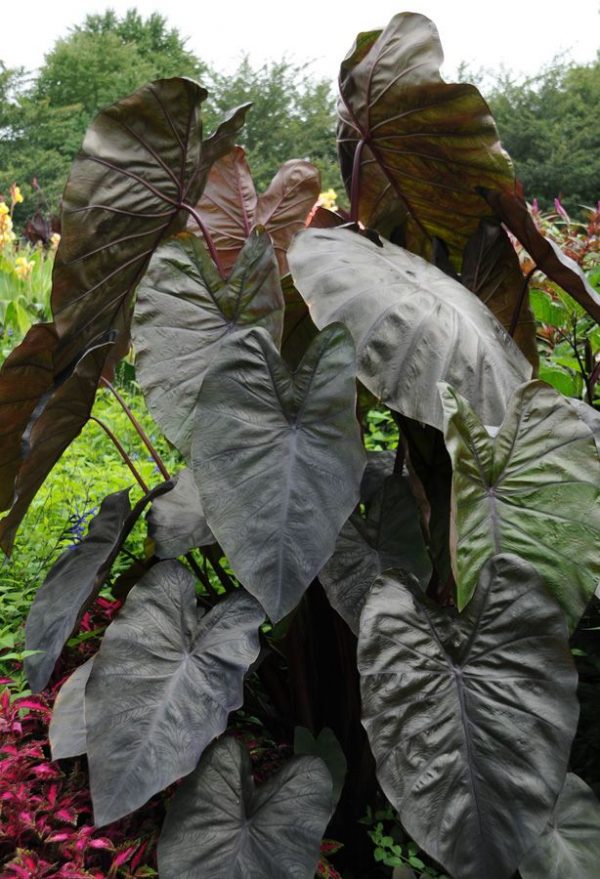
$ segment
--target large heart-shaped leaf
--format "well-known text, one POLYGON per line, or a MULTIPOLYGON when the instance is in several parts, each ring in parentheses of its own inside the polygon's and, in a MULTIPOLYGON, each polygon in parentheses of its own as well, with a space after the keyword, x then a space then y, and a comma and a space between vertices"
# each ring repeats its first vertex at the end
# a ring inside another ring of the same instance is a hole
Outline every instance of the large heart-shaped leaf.
POLYGON ((108 495, 101 504, 100 511, 91 521, 87 535, 80 543, 66 549, 52 568, 36 594, 28 615, 25 629, 27 650, 41 651, 25 658, 25 668, 30 688, 34 693, 42 690, 49 681, 56 662, 66 642, 76 629, 84 613, 98 595, 124 542, 149 501, 165 489, 159 486, 139 501, 132 510, 129 500, 129 489, 108 495))
POLYGON ((441 379, 453 382, 482 414, 486 424, 500 424, 512 391, 531 375, 531 368, 519 350, 487 308, 460 284, 417 256, 386 241, 380 245, 349 229, 308 229, 297 236, 288 254, 295 283, 308 304, 314 322, 320 329, 332 321, 341 321, 348 327, 356 343, 358 376, 365 386, 391 408, 411 418, 441 429, 444 421, 435 383, 441 379))
POLYGON ((232 594, 206 614, 197 606, 194 577, 176 561, 165 561, 153 567, 131 591, 123 609, 107 629, 94 662, 85 697, 88 756, 95 824, 104 825, 138 808, 155 793, 193 770, 206 746, 225 729, 229 713, 242 704, 243 678, 259 651, 259 628, 265 617, 258 603, 242 590, 232 594))
POLYGON ((290 373, 267 333, 259 328, 235 335, 225 342, 207 373, 199 395, 193 449, 193 468, 209 527, 223 548, 239 580, 261 603, 274 623, 291 611, 334 549, 337 534, 359 499, 359 488, 365 457, 355 416, 356 390, 353 342, 347 330, 337 323, 318 334, 295 373, 290 373))
POLYGON ((467 243, 463 256, 461 275, 461 282, 484 302, 508 332, 514 328, 513 339, 535 369, 539 363, 536 335, 537 325, 529 303, 528 285, 521 269, 518 256, 504 228, 496 221, 482 220, 477 230, 467 243))
POLYGON ((347 762, 340 744, 333 731, 328 727, 323 728, 315 739, 309 729, 302 727, 296 727, 294 731, 294 754, 300 756, 313 756, 320 757, 328 768, 333 783, 332 792, 332 805, 334 810, 338 802, 344 785, 347 769, 347 762))
POLYGON ((172 240, 159 249, 139 289, 135 311, 134 340, 137 351, 137 373, 151 412, 170 440, 186 458, 190 455, 193 420, 198 393, 206 371, 214 359, 224 339, 237 330, 250 326, 263 326, 272 336, 278 346, 281 340, 284 304, 276 262, 269 236, 263 231, 255 231, 247 241, 228 280, 223 280, 203 245, 193 236, 172 240))
POLYGON ((354 633, 358 635, 360 614, 370 588, 377 576, 389 568, 400 568, 415 576, 422 586, 426 586, 431 573, 431 564, 421 531, 419 511, 405 476, 394 475, 387 478, 383 486, 371 503, 366 520, 358 513, 353 513, 342 529, 336 542, 335 551, 318 576, 332 606, 341 615, 354 633))
POLYGON ((161 879, 294 879, 313 879, 319 857, 319 845, 330 816, 332 783, 330 773, 319 757, 297 757, 286 763, 281 770, 256 789, 247 752, 238 740, 228 737, 214 745, 203 757, 197 769, 179 788, 169 808, 158 845, 158 862, 161 879))
POLYGON ((87 748, 85 708, 85 691, 95 657, 92 657, 74 671, 61 687, 53 706, 52 717, 49 728, 48 734, 53 761, 81 755, 85 753, 87 748))
POLYGON ((154 552, 160 559, 175 558, 194 548, 214 543, 214 538, 207 525, 198 490, 192 472, 189 468, 184 468, 174 479, 174 487, 169 491, 154 501, 148 514, 148 532, 155 545, 154 552))
POLYGON ((165 236, 184 229, 189 213, 188 206, 194 206, 202 191, 211 165, 234 145, 249 104, 233 112, 205 142, 202 138, 201 104, 207 96, 206 90, 188 78, 172 78, 151 83, 102 111, 88 129, 80 154, 76 157, 63 198, 62 235, 54 266, 52 304, 59 335, 77 339, 78 345, 113 326, 126 333, 129 322, 131 294, 143 275, 154 251, 165 236))
POLYGON ((281 275, 288 273, 286 251, 295 232, 301 229, 318 198, 320 190, 320 176, 318 170, 306 160, 292 159, 281 166, 266 191, 259 197, 256 192, 244 150, 238 146, 214 164, 209 174, 205 189, 196 209, 212 239, 223 275, 227 277, 254 225, 265 227, 273 242, 281 275))
POLYGON ((600 862, 600 803, 590 788, 576 775, 569 773, 557 802, 552 818, 541 835, 536 845, 529 851, 519 865, 519 874, 524 879, 596 879, 600 862))
POLYGON ((365 725, 377 764, 377 776, 388 799, 397 808, 404 827, 414 840, 458 879, 507 879, 513 875, 524 852, 533 844, 547 822, 564 780, 571 743, 578 720, 577 675, 569 652, 564 617, 533 567, 516 556, 500 555, 485 563, 474 598, 463 615, 438 607, 416 584, 396 573, 384 574, 373 586, 361 618, 358 658, 365 725))
POLYGON ((516 237, 527 251, 539 269, 571 295, 596 321, 600 321, 600 295, 592 286, 578 264, 560 250, 554 241, 542 235, 530 214, 521 190, 519 186, 497 191, 493 188, 482 191, 499 218, 516 237))
POLYGON ((0 545, 9 554, 14 536, 28 505, 56 461, 80 431, 90 412, 98 380, 107 362, 114 363, 127 348, 132 293, 162 237, 184 226, 189 208, 199 197, 211 164, 230 148, 242 125, 247 105, 233 112, 204 143, 199 113, 207 92, 191 80, 176 78, 153 82, 101 112, 88 129, 82 151, 76 159, 63 197, 62 235, 53 270, 52 308, 55 324, 35 326, 5 364, 0 374, 0 398, 2 481, 0 508, 5 509, 14 501, 13 509, 0 527, 0 545), (37 446, 33 450, 27 435, 37 432, 37 446))
POLYGON ((566 399, 542 382, 534 381, 521 386, 515 394, 498 433, 492 439, 468 403, 450 387, 444 386, 441 391, 446 420, 445 439, 453 464, 452 506, 452 563, 457 585, 457 603, 461 609, 468 603, 475 588, 478 570, 488 557, 499 552, 515 552, 533 564, 562 607, 572 628, 576 625, 600 579, 600 463, 591 432, 566 399))
POLYGON ((291 275, 287 274, 282 279, 282 287, 285 301, 284 324, 281 348, 281 354, 292 369, 296 369, 318 332, 310 316, 306 303, 294 285, 291 275))
POLYGON ((445 83, 438 72, 444 57, 435 25, 428 18, 411 12, 395 15, 381 35, 365 34, 344 61, 341 68, 338 137, 342 175, 355 211, 355 218, 389 236, 396 225, 404 224, 407 247, 421 253, 429 236, 442 239, 453 254, 460 256, 469 237, 475 232, 480 218, 493 215, 487 202, 477 191, 478 186, 499 189, 514 184, 514 172, 509 158, 502 148, 490 110, 474 85, 445 83))

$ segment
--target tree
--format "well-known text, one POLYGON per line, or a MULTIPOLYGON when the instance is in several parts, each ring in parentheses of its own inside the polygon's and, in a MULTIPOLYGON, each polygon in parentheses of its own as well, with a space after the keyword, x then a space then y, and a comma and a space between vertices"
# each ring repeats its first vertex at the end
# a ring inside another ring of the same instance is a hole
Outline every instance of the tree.
POLYGON ((70 165, 91 119, 101 109, 150 80, 177 75, 197 78, 204 75, 206 68, 186 47, 177 30, 168 28, 165 18, 155 13, 145 20, 132 8, 121 19, 111 10, 102 15, 90 15, 66 37, 58 40, 47 56, 35 80, 29 82, 22 72, 2 70, 0 81, 0 124, 6 131, 0 151, 0 188, 16 180, 23 185, 26 195, 31 195, 31 180, 37 178, 52 209, 56 211, 70 165))
POLYGON ((598 183, 600 176, 600 120, 596 109, 600 100, 600 54, 594 63, 586 65, 558 64, 521 83, 505 73, 497 77, 489 96, 489 102, 497 123, 504 145, 514 159, 518 176, 523 182, 528 199, 538 198, 544 206, 552 204, 554 198, 559 196, 570 212, 577 211, 578 205, 594 205, 600 195, 598 183))
POLYGON ((207 115, 209 125, 231 107, 251 100, 252 106, 241 141, 247 152, 254 179, 259 190, 266 188, 280 164, 292 157, 309 159, 321 172, 323 190, 332 187, 341 192, 341 184, 335 149, 335 102, 328 81, 311 78, 307 65, 295 65, 283 60, 269 63, 257 68, 252 67, 249 58, 245 56, 232 76, 213 72, 209 82, 210 104, 207 115))

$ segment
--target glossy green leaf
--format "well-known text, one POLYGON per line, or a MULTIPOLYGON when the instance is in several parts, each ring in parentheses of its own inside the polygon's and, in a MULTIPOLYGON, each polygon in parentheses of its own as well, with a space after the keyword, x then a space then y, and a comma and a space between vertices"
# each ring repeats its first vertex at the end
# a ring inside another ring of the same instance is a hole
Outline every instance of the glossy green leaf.
POLYGON ((454 382, 475 407, 481 410, 486 424, 500 424, 512 391, 531 375, 531 368, 519 350, 487 308, 460 284, 417 256, 386 241, 380 245, 349 229, 307 230, 297 236, 288 255, 295 283, 308 305, 314 322, 320 329, 333 321, 340 321, 348 327, 356 343, 358 376, 366 387, 392 409, 406 416, 441 429, 443 416, 436 385, 439 380, 454 382))
POLYGON ((591 879, 596 879, 600 862, 600 803, 590 788, 576 775, 569 773, 559 797, 552 817, 535 846, 529 851, 519 865, 519 872, 522 879, 591 879))
POLYGON ((441 394, 445 411, 445 439, 453 464, 452 509, 452 561, 457 587, 457 604, 462 609, 469 601, 475 588, 478 570, 489 557, 499 552, 514 552, 533 564, 565 612, 571 629, 576 625, 600 579, 600 557, 598 553, 600 534, 600 463, 591 431, 578 416, 568 401, 545 384, 535 381, 522 385, 513 397, 502 425, 494 439, 489 435, 478 416, 458 393, 448 386, 442 387, 441 394))
POLYGON ((158 865, 161 879, 302 879, 313 879, 319 855, 320 842, 329 820, 331 809, 331 777, 323 761, 316 757, 297 757, 287 762, 278 773, 255 789, 249 758, 243 745, 233 738, 228 737, 216 743, 203 757, 197 769, 178 789, 169 808, 158 845, 158 865))
POLYGON ((244 677, 259 651, 259 628, 265 617, 258 603, 240 589, 205 614, 197 605, 194 577, 176 561, 165 561, 154 566, 131 591, 124 606, 105 633, 87 685, 85 701, 88 758, 95 823, 102 826, 140 807, 155 793, 190 772, 209 743, 226 728, 229 713, 242 705, 244 677))
POLYGON ((227 281, 223 280, 201 242, 192 236, 172 240, 160 248, 138 290, 133 337, 137 352, 136 368, 150 411, 169 439, 187 459, 190 455, 192 429, 197 397, 205 374, 223 342, 232 333, 248 326, 263 326, 272 336, 278 346, 281 340, 284 304, 273 247, 267 234, 257 229, 247 241, 227 281))
POLYGON ((333 607, 343 618, 354 633, 358 635, 360 614, 370 588, 377 576, 389 568, 400 568, 415 576, 424 588, 431 574, 431 564, 420 527, 419 511, 406 477, 393 475, 386 479, 382 487, 372 501, 366 519, 354 512, 342 529, 336 542, 335 551, 320 573, 319 578, 333 607))
POLYGON ((500 188, 514 183, 514 172, 509 158, 503 150, 489 108, 474 85, 443 82, 439 72, 443 55, 436 27, 428 18, 411 12, 395 15, 381 34, 364 35, 341 65, 338 140, 342 176, 349 196, 353 195, 353 172, 360 175, 354 186, 359 220, 389 237, 395 226, 403 225, 406 247, 420 254, 428 250, 430 237, 443 240, 452 254, 460 256, 469 237, 474 233, 481 218, 492 216, 492 211, 475 187, 500 188))
POLYGON ((85 711, 85 691, 95 657, 92 657, 74 671, 61 687, 54 703, 48 734, 53 760, 64 759, 85 754, 87 749, 85 711))
POLYGON ((409 835, 457 879, 509 879, 546 824, 563 783, 578 716, 577 675, 569 652, 564 614, 548 594, 534 567, 515 556, 499 555, 485 563, 472 602, 460 617, 453 609, 443 609, 430 600, 416 583, 393 571, 376 580, 362 614, 358 655, 364 723, 376 761, 378 779, 409 835))
POLYGON ((318 334, 295 373, 290 373, 267 333, 259 328, 237 334, 226 341, 207 372, 198 399, 193 451, 193 468, 208 524, 242 583, 261 603, 274 623, 291 611, 334 549, 337 534, 359 499, 359 489, 365 458, 355 414, 356 394, 354 347, 348 331, 338 323, 318 334))
POLYGON ((186 553, 192 549, 214 543, 214 538, 207 525, 198 490, 190 468, 184 468, 174 479, 174 487, 154 501, 148 514, 148 532, 155 545, 154 552, 160 559, 175 558, 186 553))

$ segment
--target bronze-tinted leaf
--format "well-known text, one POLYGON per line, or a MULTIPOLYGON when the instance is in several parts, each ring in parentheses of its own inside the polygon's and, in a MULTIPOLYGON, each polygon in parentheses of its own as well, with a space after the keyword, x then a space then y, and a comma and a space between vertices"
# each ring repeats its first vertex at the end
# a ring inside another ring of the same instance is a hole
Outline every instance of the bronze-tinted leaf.
POLYGON ((444 240, 451 254, 459 258, 469 237, 475 232, 481 218, 494 215, 476 187, 501 188, 514 184, 512 162, 503 150, 489 108, 474 85, 444 83, 438 71, 444 57, 435 25, 426 17, 412 13, 397 14, 380 35, 364 34, 341 65, 338 140, 342 175, 349 195, 354 199, 358 219, 389 237, 396 226, 403 225, 405 247, 428 256, 432 236, 444 240))
POLYGON ((524 853, 532 846, 548 821, 564 779, 579 711, 576 695, 577 675, 569 649, 564 617, 531 564, 506 553, 490 559, 481 572, 472 602, 460 617, 454 609, 442 609, 424 594, 418 585, 395 571, 381 576, 373 586, 361 618, 358 655, 364 723, 377 764, 378 779, 409 835, 457 879, 510 879, 524 853))
POLYGON ((63 199, 62 235, 53 271, 52 308, 55 324, 35 326, 5 364, 0 374, 0 458, 2 469, 0 508, 6 508, 14 501, 13 509, 0 525, 0 545, 8 553, 25 510, 55 462, 79 432, 89 415, 100 375, 124 353, 128 345, 131 296, 161 238, 186 224, 186 198, 191 205, 198 199, 212 163, 230 149, 243 122, 247 105, 233 112, 204 143, 199 108, 207 92, 191 80, 176 78, 153 82, 101 112, 88 129, 82 152, 76 157, 63 199), (26 434, 36 435, 34 446, 26 434))
POLYGON ((296 757, 286 762, 278 772, 257 788, 254 783, 250 761, 244 746, 234 738, 228 737, 216 743, 207 751, 196 770, 183 783, 174 796, 165 821, 158 846, 160 879, 313 879, 319 855, 319 845, 331 814, 332 782, 328 769, 319 757, 296 757))
MULTIPOLYGON (((243 147, 235 146, 230 152, 220 158, 211 168, 202 197, 196 206, 196 210, 200 216, 213 241, 224 276, 228 276, 255 223, 258 198, 243 147)), ((197 235, 199 231, 194 219, 190 218, 188 228, 197 235)))
POLYGON ((208 92, 192 80, 177 78, 154 81, 101 112, 88 129, 80 154, 76 157, 63 197, 62 235, 54 266, 52 307, 60 339, 75 339, 80 348, 110 327, 126 334, 129 326, 131 297, 161 239, 184 228, 188 215, 184 205, 194 205, 202 192, 211 164, 231 148, 242 126, 247 106, 236 111, 203 143, 200 108, 208 92))
MULTIPOLYGON (((259 197, 256 192, 244 151, 241 147, 237 147, 216 163, 209 174, 205 189, 196 209, 213 241, 223 276, 228 276, 252 228, 257 225, 263 226, 271 236, 281 276, 288 272, 286 252, 293 235, 304 226, 307 218, 318 198, 320 190, 320 176, 318 170, 306 160, 292 159, 281 166, 265 192, 259 197)), ((197 234, 198 230, 190 220, 189 228, 197 234)))
POLYGON ((282 355, 291 368, 295 369, 302 359, 316 335, 318 331, 311 318, 307 305, 295 286, 291 275, 287 274, 282 279, 282 288, 285 302, 284 321, 281 350, 282 355))
MULTIPOLYGON (((19 460, 16 464, 13 505, 9 512, 0 522, 0 545, 6 554, 10 554, 17 530, 33 498, 56 462, 87 422, 95 397, 98 381, 106 359, 106 347, 102 346, 92 350, 81 358, 68 378, 53 386, 45 392, 37 403, 23 432, 19 460)), ((23 388, 13 387, 16 394, 23 394, 23 388)), ((0 377, 0 388, 5 384, 0 377)), ((13 390, 9 387, 11 397, 13 390)))
POLYGON ((594 289, 577 263, 561 251, 559 247, 550 239, 543 236, 537 227, 530 214, 519 186, 499 189, 495 187, 481 190, 496 214, 521 243, 540 270, 572 296, 596 321, 600 322, 600 294, 594 289))
POLYGON ((536 336, 536 321, 530 306, 526 280, 520 267, 518 256, 505 231, 498 221, 482 220, 477 230, 467 243, 463 256, 461 282, 484 302, 508 332, 515 325, 513 336, 516 343, 536 370, 539 361, 536 336))
POLYGON ((246 240, 228 280, 224 281, 202 243, 191 235, 169 241, 158 250, 138 291, 135 313, 133 335, 137 353, 136 364, 138 377, 152 414, 169 439, 187 459, 190 455, 192 429, 197 397, 206 372, 226 338, 238 330, 253 326, 265 327, 279 348, 282 333, 284 303, 273 247, 267 233, 257 228, 246 240))

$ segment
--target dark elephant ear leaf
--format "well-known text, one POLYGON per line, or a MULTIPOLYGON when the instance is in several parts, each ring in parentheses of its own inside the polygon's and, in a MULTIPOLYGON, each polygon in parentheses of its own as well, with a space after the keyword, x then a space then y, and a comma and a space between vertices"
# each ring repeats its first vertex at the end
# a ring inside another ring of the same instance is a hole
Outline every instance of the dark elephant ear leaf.
POLYGON ((265 227, 272 239, 281 275, 285 275, 289 272, 286 255, 287 250, 295 233, 304 227, 307 217, 318 199, 320 191, 320 175, 317 169, 307 160, 294 159, 282 164, 265 192, 259 197, 255 222, 265 227))
POLYGON ((278 772, 259 787, 255 788, 249 757, 243 745, 230 736, 213 745, 204 755, 198 767, 179 787, 170 805, 158 845, 158 865, 161 879, 302 879, 313 879, 319 857, 320 842, 330 817, 332 797, 331 775, 319 757, 296 757, 287 762, 278 772))
POLYGON ((490 110, 477 89, 473 85, 444 83, 438 71, 444 57, 434 23, 416 13, 402 13, 394 16, 384 31, 374 40, 375 34, 362 35, 341 66, 338 139, 341 168, 346 189, 357 207, 357 219, 390 237, 395 227, 401 224, 406 248, 429 256, 431 237, 442 239, 454 257, 459 258, 469 237, 474 233, 481 218, 493 215, 489 206, 477 190, 478 185, 496 189, 514 184, 514 172, 509 158, 502 148, 490 110))
POLYGON ((577 674, 570 655, 563 613, 547 592, 534 567, 515 556, 501 555, 491 558, 482 569, 472 603, 461 616, 430 601, 417 584, 395 571, 381 576, 373 586, 361 618, 358 655, 364 723, 377 764, 377 777, 410 836, 457 879, 509 879, 547 823, 565 776, 571 745, 578 719, 577 674))
POLYGON ((63 197, 62 234, 54 265, 51 303, 55 324, 35 326, 5 364, 0 375, 0 397, 2 481, 0 508, 15 504, 0 526, 0 545, 9 554, 14 535, 28 506, 49 471, 88 419, 101 373, 123 356, 128 347, 131 297, 161 239, 185 225, 188 206, 198 200, 211 164, 231 148, 243 122, 247 105, 233 112, 206 141, 202 141, 200 106, 207 92, 189 79, 159 79, 101 112, 90 125, 81 151, 76 158, 63 197), (35 449, 27 437, 35 433, 35 449))
POLYGON ((155 543, 155 553, 160 559, 175 558, 194 548, 214 543, 215 540, 207 525, 198 490, 192 472, 189 468, 184 468, 174 479, 174 487, 154 501, 148 514, 149 535, 155 543))
POLYGON ((54 378, 54 352, 59 341, 53 324, 38 324, 31 327, 21 344, 10 353, 4 362, 0 374, 0 421, 2 428, 0 435, 0 510, 10 509, 14 498, 14 482, 22 456, 22 438, 33 412, 41 399, 51 389, 54 378))
POLYGON ((53 706, 52 717, 49 728, 49 741, 53 760, 65 759, 85 754, 87 749, 85 710, 85 691, 95 657, 91 657, 88 661, 74 671, 61 687, 53 706))
MULTIPOLYGON (((6 554, 10 555, 17 530, 32 500, 54 465, 69 445, 80 433, 88 420, 96 394, 97 386, 106 358, 107 345, 95 348, 81 357, 66 377, 62 378, 46 389, 34 408, 21 436, 20 459, 17 464, 14 488, 13 504, 9 512, 0 522, 0 545, 6 554)), ((22 385, 20 391, 9 389, 11 401, 6 404, 11 407, 16 395, 21 394, 26 386, 22 385)), ((44 367, 35 366, 35 378, 44 381, 44 367)), ((17 369, 16 376, 26 380, 27 370, 25 365, 23 371, 17 369)), ((17 348, 18 357, 21 362, 21 351, 17 348)), ((11 439, 16 442, 16 432, 11 439)), ((34 401, 28 401, 28 407, 34 401)))
POLYGON ((498 221, 482 220, 477 230, 467 243, 463 256, 461 282, 484 302, 508 332, 514 328, 513 337, 516 343, 536 370, 539 361, 536 336, 537 325, 529 303, 528 285, 521 269, 517 254, 507 234, 498 221))
POLYGON ((596 879, 600 862, 600 804, 593 792, 578 776, 568 773, 552 817, 535 846, 529 851, 519 865, 519 874, 524 879, 596 879))
POLYGON ((294 369, 298 366, 313 340, 319 332, 311 319, 307 305, 295 286, 291 275, 287 274, 281 280, 285 303, 284 321, 281 350, 282 355, 290 367, 294 369))
POLYGON ((539 269, 574 298, 596 321, 600 323, 600 294, 594 289, 577 263, 561 251, 555 243, 540 232, 530 214, 525 200, 519 187, 500 188, 492 187, 481 190, 497 216, 521 243, 539 269))
POLYGON ((242 705, 244 677, 259 651, 259 628, 265 616, 257 602, 241 589, 229 596, 204 615, 197 604, 194 579, 187 569, 174 560, 157 563, 130 592, 124 606, 107 630, 95 658, 86 693, 87 748, 95 823, 101 825, 114 821, 145 803, 152 795, 192 771, 211 740, 224 731, 230 712, 242 705))
MULTIPOLYGON (((215 162, 209 173, 205 187, 196 209, 212 239, 224 277, 228 276, 254 224, 258 199, 243 147, 235 146, 231 151, 215 162)), ((197 225, 191 218, 188 222, 188 227, 195 235, 200 234, 197 225)))
POLYGON ((319 578, 333 607, 343 618, 354 633, 358 636, 360 615, 370 588, 378 575, 389 568, 400 568, 415 576, 424 588, 428 583, 432 568, 420 527, 419 511, 406 477, 391 474, 385 481, 370 505, 366 520, 354 512, 338 535, 335 551, 320 573, 319 578))
POLYGON ((308 229, 297 235, 288 254, 294 282, 308 305, 313 320, 319 329, 336 320, 348 326, 356 345, 358 378, 369 390, 393 410, 413 419, 442 429, 443 415, 436 384, 441 377, 451 375, 463 394, 482 411, 486 424, 499 424, 513 390, 531 375, 531 368, 515 344, 487 308, 463 286, 418 256, 384 240, 377 243, 347 228, 329 229, 308 229))
POLYGON ((274 623, 290 612, 333 551, 338 532, 359 499, 359 488, 365 457, 355 413, 356 397, 354 347, 347 329, 334 323, 316 337, 296 371, 291 374, 268 335, 260 328, 237 334, 224 343, 205 377, 198 399, 193 451, 193 469, 209 527, 224 550, 238 579, 261 603, 274 623))
POLYGON ((500 552, 515 552, 532 562, 566 614, 570 628, 575 627, 600 579, 600 558, 597 550, 600 537, 600 463, 591 430, 579 417, 567 399, 542 382, 534 381, 522 385, 511 400, 504 420, 495 437, 490 436, 478 416, 458 393, 448 386, 440 387, 445 413, 445 440, 453 465, 452 494, 452 563, 457 586, 457 604, 460 609, 468 603, 475 588, 479 568, 490 555, 500 552))
POLYGON ((48 683, 56 662, 64 646, 76 629, 84 612, 97 597, 126 538, 146 505, 164 486, 160 486, 131 508, 128 489, 106 496, 97 515, 91 521, 87 535, 80 543, 65 550, 51 570, 34 598, 26 623, 26 646, 28 650, 42 651, 25 659, 25 668, 29 685, 33 692, 41 691, 48 683))
POLYGON ((224 341, 235 331, 252 326, 264 326, 279 347, 282 333, 284 301, 272 245, 267 233, 258 227, 246 241, 227 281, 222 279, 202 243, 191 235, 169 241, 160 248, 139 288, 135 311, 133 336, 137 352, 136 362, 137 374, 151 412, 169 439, 187 459, 190 455, 192 427, 197 397, 206 372, 224 341))
POLYGON ((207 141, 203 141, 200 108, 208 92, 192 80, 175 78, 154 81, 101 112, 88 129, 80 154, 76 157, 63 198, 62 235, 54 266, 52 307, 59 334, 84 343, 111 327, 126 335, 129 327, 131 297, 161 239, 184 228, 188 217, 186 205, 194 206, 203 190, 211 163, 231 148, 243 124, 246 107, 232 114, 207 141))

